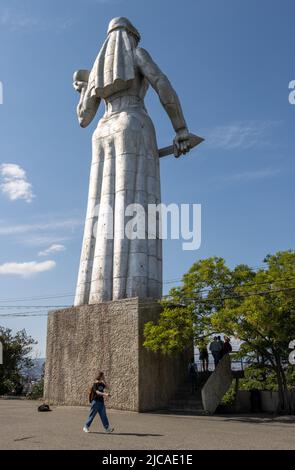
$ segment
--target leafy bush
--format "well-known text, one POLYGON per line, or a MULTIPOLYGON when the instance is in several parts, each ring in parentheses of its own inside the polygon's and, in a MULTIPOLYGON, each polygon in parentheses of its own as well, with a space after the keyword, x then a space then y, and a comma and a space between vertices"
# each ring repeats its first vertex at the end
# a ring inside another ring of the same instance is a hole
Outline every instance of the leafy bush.
POLYGON ((221 405, 223 405, 230 406, 234 404, 236 395, 235 390, 235 382, 233 381, 231 386, 224 396, 221 401, 221 405))
POLYGON ((34 385, 30 393, 28 394, 28 398, 34 400, 38 399, 43 397, 44 387, 44 380, 43 378, 35 384, 34 385))
POLYGON ((0 367, 0 395, 10 394, 19 395, 22 393, 23 388, 22 383, 23 379, 22 374, 22 370, 25 368, 29 370, 32 366, 32 362, 30 355, 33 347, 36 343, 26 332, 25 330, 18 331, 17 333, 13 334, 11 329, 0 326, 0 340, 3 346, 3 363, 0 367))

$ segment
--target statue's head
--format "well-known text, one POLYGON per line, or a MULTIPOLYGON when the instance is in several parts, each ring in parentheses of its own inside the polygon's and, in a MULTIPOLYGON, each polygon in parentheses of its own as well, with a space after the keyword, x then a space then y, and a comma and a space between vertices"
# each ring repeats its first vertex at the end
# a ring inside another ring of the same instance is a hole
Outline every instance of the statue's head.
POLYGON ((127 18, 123 17, 116 17, 118 18, 113 18, 110 22, 108 28, 108 33, 109 35, 112 31, 120 29, 124 29, 129 34, 135 38, 137 43, 140 41, 141 37, 139 32, 138 31, 127 18))
POLYGON ((88 87, 95 90, 96 96, 105 98, 115 93, 126 90, 135 77, 135 61, 133 51, 137 46, 140 39, 140 34, 128 19, 123 17, 118 17, 111 20, 108 29, 108 36, 101 48, 90 73, 88 83, 88 87))

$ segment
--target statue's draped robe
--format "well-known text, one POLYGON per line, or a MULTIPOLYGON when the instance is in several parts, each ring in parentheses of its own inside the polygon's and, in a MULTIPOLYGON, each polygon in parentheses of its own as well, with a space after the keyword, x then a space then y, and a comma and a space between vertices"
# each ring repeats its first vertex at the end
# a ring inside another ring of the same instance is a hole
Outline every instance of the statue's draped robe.
MULTIPOLYGON (((75 305, 79 305, 138 296, 142 298, 147 297, 160 298, 162 293, 162 246, 158 234, 152 238, 148 238, 148 228, 147 219, 145 229, 146 235, 144 239, 129 239, 124 232, 125 223, 131 218, 124 218, 125 209, 130 204, 138 203, 143 206, 147 215, 147 204, 160 204, 160 183, 159 160, 155 131, 153 124, 145 109, 144 98, 148 87, 148 83, 134 61, 132 71, 130 68, 129 55, 125 69, 127 75, 120 85, 120 72, 113 87, 103 81, 109 77, 105 73, 102 80, 97 79, 98 75, 95 71, 99 60, 99 55, 89 78, 88 95, 96 94, 105 101, 105 113, 94 132, 92 142, 92 160, 86 221, 75 301, 75 305), (112 208, 113 218, 108 212, 108 208, 112 208)), ((106 57, 104 56, 103 66, 106 72, 106 57)), ((128 43, 123 41, 123 47, 128 48, 128 43)), ((108 47, 104 44, 104 55, 108 47)))

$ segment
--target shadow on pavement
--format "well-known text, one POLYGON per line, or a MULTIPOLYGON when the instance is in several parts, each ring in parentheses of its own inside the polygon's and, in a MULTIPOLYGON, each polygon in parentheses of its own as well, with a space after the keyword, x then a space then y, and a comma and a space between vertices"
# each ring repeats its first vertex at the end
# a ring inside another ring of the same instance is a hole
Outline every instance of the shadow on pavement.
POLYGON ((295 423, 295 416, 285 416, 270 415, 246 416, 231 416, 231 417, 223 415, 222 418, 224 418, 226 421, 231 422, 235 421, 243 423, 264 424, 277 424, 275 423, 286 425, 290 425, 295 423))
POLYGON ((31 439, 37 437, 35 436, 27 436, 29 437, 25 437, 14 439, 15 442, 26 440, 31 439))
POLYGON ((115 432, 107 434, 108 433, 102 432, 95 432, 90 431, 90 434, 107 435, 127 436, 146 437, 163 437, 163 435, 161 434, 156 434, 138 433, 121 433, 115 432))
POLYGON ((255 414, 228 414, 216 413, 212 415, 208 414, 210 413, 202 412, 204 413, 196 412, 177 411, 161 410, 149 412, 150 414, 161 415, 184 417, 198 418, 199 417, 208 418, 213 421, 222 419, 225 422, 236 422, 252 424, 276 424, 291 425, 295 424, 295 415, 281 415, 281 416, 269 413, 255 414))
POLYGON ((199 410, 198 412, 192 411, 170 410, 152 410, 154 411, 149 411, 148 414, 155 415, 177 416, 182 417, 180 416, 193 417, 199 417, 214 416, 204 411, 200 412, 199 410))

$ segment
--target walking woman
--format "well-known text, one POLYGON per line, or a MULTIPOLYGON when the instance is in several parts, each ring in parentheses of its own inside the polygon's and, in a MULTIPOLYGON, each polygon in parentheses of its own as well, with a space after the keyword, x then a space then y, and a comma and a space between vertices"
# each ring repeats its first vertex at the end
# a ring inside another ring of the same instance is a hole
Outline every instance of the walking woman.
POLYGON ((106 412, 104 401, 104 397, 109 397, 110 393, 104 391, 106 387, 106 383, 104 373, 100 372, 93 385, 91 391, 90 395, 91 399, 91 407, 89 416, 83 428, 83 432, 90 433, 89 429, 93 421, 93 420, 97 413, 99 414, 101 420, 105 430, 105 432, 110 433, 114 432, 114 428, 110 427, 108 419, 106 412))

